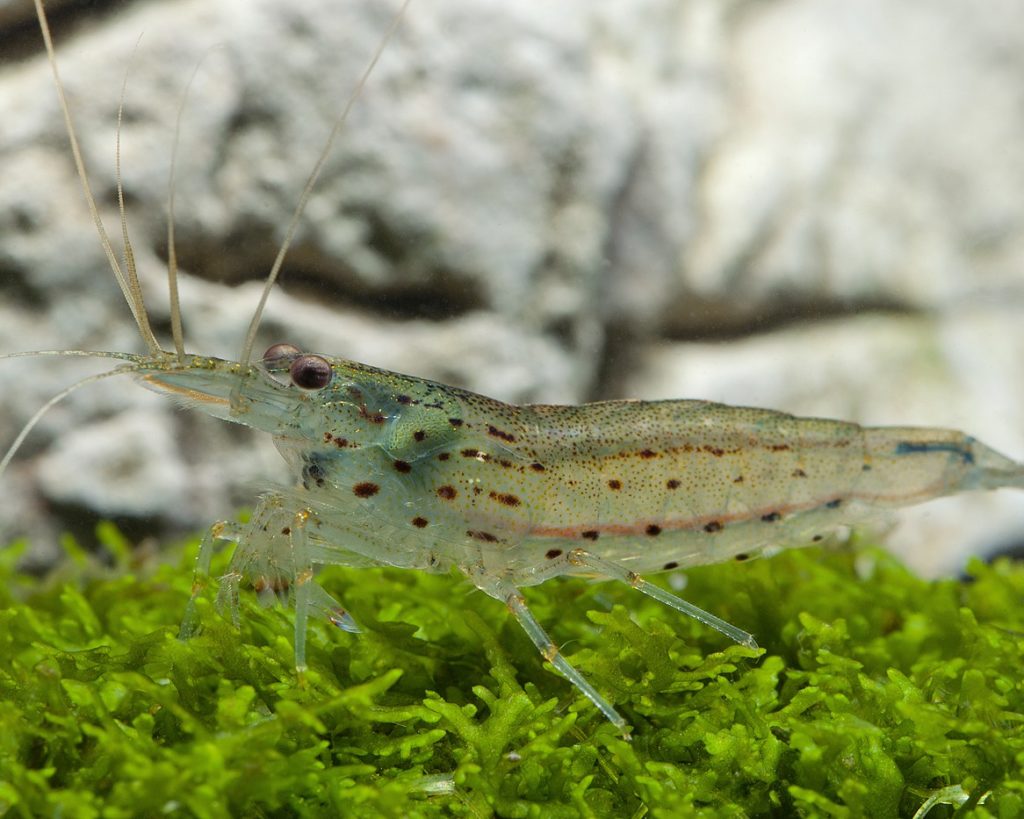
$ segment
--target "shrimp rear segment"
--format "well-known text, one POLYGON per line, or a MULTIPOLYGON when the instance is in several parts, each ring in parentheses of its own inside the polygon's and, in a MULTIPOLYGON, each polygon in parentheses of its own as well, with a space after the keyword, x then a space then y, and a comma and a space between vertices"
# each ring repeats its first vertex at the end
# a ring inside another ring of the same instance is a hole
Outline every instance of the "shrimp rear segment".
POLYGON ((534 523, 520 569, 528 574, 543 555, 578 546, 637 571, 655 571, 745 556, 767 545, 795 546, 810 542, 838 526, 860 522, 887 507, 905 506, 960 491, 1022 485, 1023 467, 962 433, 948 430, 909 428, 874 428, 821 419, 802 419, 782 413, 692 401, 612 402, 575 407, 526 407, 540 438, 531 455, 546 465, 536 493, 544 502, 533 511, 534 523))

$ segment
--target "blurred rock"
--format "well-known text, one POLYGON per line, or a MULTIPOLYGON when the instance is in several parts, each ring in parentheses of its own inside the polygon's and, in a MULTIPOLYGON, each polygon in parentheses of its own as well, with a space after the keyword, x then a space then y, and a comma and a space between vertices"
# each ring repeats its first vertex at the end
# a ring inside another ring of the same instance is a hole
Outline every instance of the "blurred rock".
MULTIPOLYGON (((440 0, 414 3, 342 129, 306 209, 263 324, 260 345, 282 340, 522 401, 573 401, 622 395, 707 397, 882 422, 913 422, 965 427, 1024 457, 1011 415, 1018 413, 1024 298, 1024 109, 1017 103, 1024 72, 1024 28, 1013 0, 993 0, 981 15, 969 0, 917 4, 867 0, 852 7, 837 0, 615 0, 611 2, 440 0), (882 308, 886 319, 858 316, 882 308)), ((234 358, 266 274, 325 137, 386 29, 395 6, 371 0, 181 0, 108 7, 64 3, 54 21, 61 67, 101 211, 116 235, 114 134, 121 83, 128 78, 121 143, 122 175, 141 276, 158 330, 168 325, 164 286, 166 182, 181 92, 196 69, 182 123, 177 173, 177 233, 189 349, 234 358)), ((171 528, 199 529, 281 475, 275 452, 249 434, 178 414, 115 378, 76 393, 43 420, 0 485, 0 537, 24 531, 51 542, 70 497, 96 515, 151 516, 171 528), (103 489, 103 469, 118 470, 142 455, 162 461, 160 477, 129 469, 103 489), (140 449, 140 418, 161 429, 140 449)), ((9 31, 0 81, 0 349, 140 349, 83 204, 38 34, 25 24, 9 31)), ((39 405, 80 375, 103 368, 83 361, 39 358, 0 363, 0 441, 8 442, 39 405)), ((976 515, 1005 527, 952 534, 971 549, 995 546, 1024 529, 1017 511, 976 515)), ((14 3, 0 22, 24 20, 25 4, 14 3)))

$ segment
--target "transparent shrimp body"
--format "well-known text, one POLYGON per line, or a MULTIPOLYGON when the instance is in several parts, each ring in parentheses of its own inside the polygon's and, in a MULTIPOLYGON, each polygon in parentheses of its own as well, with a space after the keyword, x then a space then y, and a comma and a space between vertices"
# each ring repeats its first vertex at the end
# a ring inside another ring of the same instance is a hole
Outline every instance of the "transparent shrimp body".
POLYGON ((145 384, 219 417, 269 432, 297 478, 295 487, 263 496, 249 525, 218 524, 201 547, 200 575, 206 571, 214 538, 226 538, 239 544, 218 596, 234 608, 240 582, 291 595, 296 607, 296 664, 304 668, 306 621, 311 612, 325 615, 344 628, 357 629, 341 605, 315 584, 314 571, 318 564, 383 565, 429 571, 460 570, 481 590, 505 603, 546 657, 624 731, 623 717, 566 661, 531 614, 518 590, 558 576, 582 574, 620 580, 752 647, 753 636, 644 581, 644 573, 747 557, 766 546, 806 546, 835 528, 869 519, 880 511, 970 489, 1024 486, 1024 467, 960 432, 930 428, 872 427, 699 401, 607 402, 578 406, 514 406, 449 386, 275 344, 257 366, 189 356, 184 366, 169 358, 137 372, 145 384))

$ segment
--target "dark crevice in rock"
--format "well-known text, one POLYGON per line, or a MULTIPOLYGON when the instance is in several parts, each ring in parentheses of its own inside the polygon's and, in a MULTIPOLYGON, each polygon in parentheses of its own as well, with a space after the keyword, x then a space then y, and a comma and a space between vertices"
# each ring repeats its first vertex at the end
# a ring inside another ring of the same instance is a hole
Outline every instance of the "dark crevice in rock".
MULTIPOLYGON (((430 266, 420 261, 412 265, 414 248, 391 245, 392 265, 401 280, 367 284, 345 261, 328 257, 317 248, 298 243, 288 253, 279 279, 281 288, 298 298, 329 306, 353 306, 387 319, 447 319, 485 308, 485 298, 478 281, 441 265, 430 266)), ((222 242, 203 236, 191 236, 179 230, 177 243, 179 268, 209 281, 232 285, 264 279, 279 248, 267 231, 248 229, 236 231, 222 242)), ((156 246, 157 255, 166 262, 168 250, 164 241, 156 246)))
POLYGON ((626 326, 620 323, 612 323, 605 327, 604 341, 595 372, 593 388, 584 399, 588 401, 610 400, 624 397, 623 388, 628 374, 635 371, 639 364, 639 348, 636 338, 626 326))
MULTIPOLYGON (((104 24, 106 19, 115 15, 122 16, 131 4, 122 0, 61 0, 57 3, 52 0, 45 7, 52 36, 57 50, 81 33, 104 24)), ((16 6, 6 13, 0 15, 0 54, 4 63, 14 63, 34 58, 44 50, 43 39, 31 3, 27 3, 22 6, 16 6)))
POLYGON ((882 299, 855 301, 780 301, 771 305, 759 305, 747 314, 735 312, 735 306, 712 309, 696 305, 683 319, 677 315, 677 325, 664 328, 656 335, 638 332, 637 328, 624 322, 608 324, 594 389, 588 400, 603 400, 630 397, 623 394, 623 387, 629 374, 639 366, 640 352, 645 344, 653 341, 673 343, 700 343, 737 341, 798 325, 807 326, 814 323, 869 313, 877 315, 919 315, 922 311, 882 299))
POLYGON ((104 553, 96 533, 97 525, 103 521, 111 521, 130 543, 138 543, 158 532, 166 531, 166 525, 159 518, 151 516, 102 515, 91 509, 76 503, 63 503, 50 501, 50 519, 58 530, 71 536, 82 548, 91 553, 104 553))
MULTIPOLYGON (((988 548, 978 548, 978 553, 986 563, 993 563, 1000 559, 1007 559, 1019 562, 1024 561, 1024 537, 1012 537, 990 544, 988 548)), ((961 582, 970 583, 974 582, 975 578, 965 570, 960 571, 958 578, 961 582)))
POLYGON ((818 299, 782 298, 751 305, 746 309, 730 304, 691 299, 684 309, 676 311, 665 323, 659 336, 664 340, 678 342, 699 342, 737 340, 774 331, 799 324, 804 325, 867 313, 894 315, 910 315, 922 312, 895 300, 880 297, 857 299, 818 299))
POLYGON ((7 305, 15 305, 36 311, 44 309, 48 302, 47 295, 32 285, 32 279, 24 270, 8 261, 0 263, 0 294, 7 305))
MULTIPOLYGON (((430 272, 425 281, 413 283, 397 283, 377 286, 333 284, 326 288, 331 297, 330 303, 358 308, 371 315, 390 320, 408 320, 425 319, 438 321, 455 318, 484 308, 484 298, 476 283, 444 270, 430 272)), ((282 286, 289 294, 301 299, 324 303, 325 283, 315 274, 299 269, 288 271, 282 286)))

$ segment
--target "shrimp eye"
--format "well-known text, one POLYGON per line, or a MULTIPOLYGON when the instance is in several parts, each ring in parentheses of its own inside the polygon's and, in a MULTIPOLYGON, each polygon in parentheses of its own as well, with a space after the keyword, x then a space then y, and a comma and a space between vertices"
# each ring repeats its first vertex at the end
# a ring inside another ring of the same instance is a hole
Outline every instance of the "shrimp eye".
POLYGON ((277 362, 282 359, 289 358, 300 355, 302 351, 294 345, 287 343, 277 343, 268 348, 264 353, 261 360, 265 364, 272 364, 277 362))
POLYGON ((318 390, 328 386, 333 376, 333 371, 328 361, 320 355, 301 355, 292 362, 289 372, 292 382, 298 387, 308 390, 318 390))

